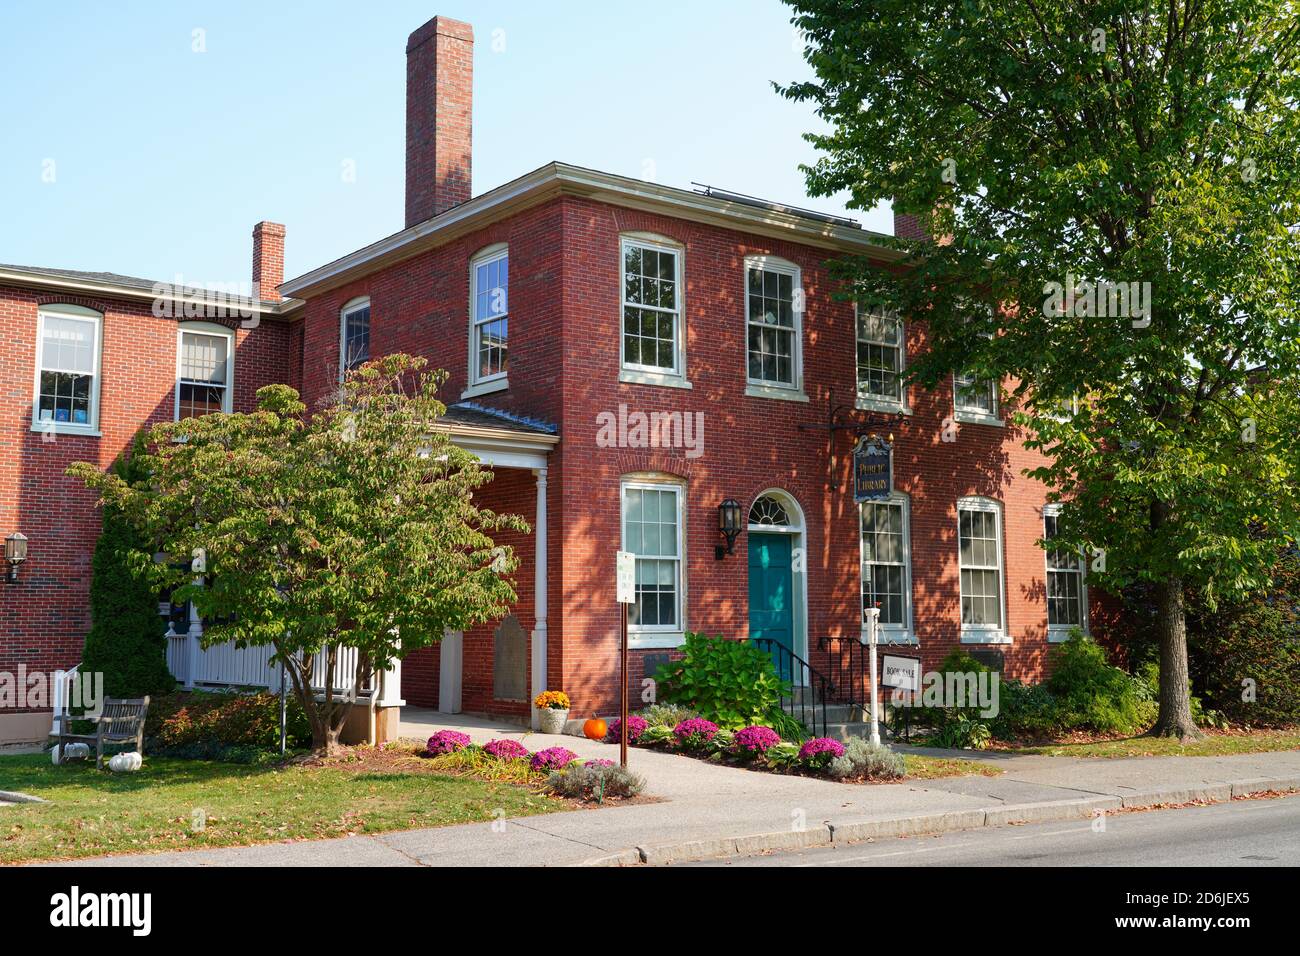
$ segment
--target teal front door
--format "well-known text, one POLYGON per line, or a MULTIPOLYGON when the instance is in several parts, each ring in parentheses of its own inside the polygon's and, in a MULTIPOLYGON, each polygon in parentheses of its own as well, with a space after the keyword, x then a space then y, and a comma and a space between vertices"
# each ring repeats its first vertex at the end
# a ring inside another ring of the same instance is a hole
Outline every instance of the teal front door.
MULTIPOLYGON (((749 605, 749 634, 751 639, 769 639, 792 651, 794 647, 793 584, 792 567, 792 540, 789 535, 752 532, 748 532, 749 605)), ((774 657, 782 676, 790 680, 793 667, 789 655, 774 649, 774 657)))

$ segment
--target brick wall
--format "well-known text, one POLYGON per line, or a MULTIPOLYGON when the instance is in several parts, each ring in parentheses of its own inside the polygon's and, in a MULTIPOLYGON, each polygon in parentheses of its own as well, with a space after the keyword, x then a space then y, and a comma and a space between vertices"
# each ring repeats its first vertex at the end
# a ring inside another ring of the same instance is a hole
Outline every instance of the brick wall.
MULTIPOLYGON (((64 295, 35 289, 0 287, 0 535, 19 530, 29 538, 29 556, 15 585, 0 585, 0 670, 13 670, 20 662, 32 670, 46 671, 78 663, 89 623, 90 559, 101 526, 93 494, 63 472, 73 461, 86 460, 105 468, 125 449, 140 426, 173 418, 178 322, 153 316, 148 303, 64 295), (32 432, 31 426, 38 305, 58 303, 80 305, 103 312, 99 437, 32 432)), ((257 387, 286 378, 290 332, 287 326, 264 318, 256 328, 236 331, 234 408, 251 409, 257 387)))

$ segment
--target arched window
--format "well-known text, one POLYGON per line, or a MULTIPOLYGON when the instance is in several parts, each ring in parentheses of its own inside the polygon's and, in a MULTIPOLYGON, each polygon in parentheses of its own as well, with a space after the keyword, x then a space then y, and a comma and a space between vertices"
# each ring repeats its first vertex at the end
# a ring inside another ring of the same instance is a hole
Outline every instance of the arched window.
POLYGON ((774 496, 769 494, 764 494, 757 498, 751 507, 749 515, 749 524, 778 527, 788 527, 791 523, 784 504, 774 496))

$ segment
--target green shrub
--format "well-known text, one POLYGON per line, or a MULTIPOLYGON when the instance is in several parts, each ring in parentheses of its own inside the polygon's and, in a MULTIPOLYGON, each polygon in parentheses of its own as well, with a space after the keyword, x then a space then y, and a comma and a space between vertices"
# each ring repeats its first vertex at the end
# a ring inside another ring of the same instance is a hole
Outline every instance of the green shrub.
POLYGON ((670 729, 685 720, 703 716, 690 708, 682 705, 666 703, 656 703, 639 711, 639 715, 647 722, 648 728, 657 727, 666 727, 670 729))
POLYGON ((605 766, 594 762, 582 763, 575 762, 561 770, 554 771, 547 777, 546 788, 564 797, 601 803, 607 798, 625 798, 638 795, 644 789, 645 781, 643 777, 616 764, 605 766))
POLYGON ((851 763, 853 777, 873 780, 900 779, 905 775, 905 762, 903 757, 884 744, 877 744, 860 737, 854 737, 846 741, 844 758, 851 763))
POLYGON ((1012 679, 999 682, 999 710, 997 715, 989 720, 989 727, 995 737, 1010 739, 1026 736, 1033 737, 1049 736, 1059 728, 1059 706, 1057 700, 1044 684, 1026 684, 1018 680, 1012 679))
MULTIPOLYGON (((178 756, 203 755, 233 747, 250 747, 270 750, 278 748, 280 701, 278 695, 262 692, 244 694, 233 692, 192 692, 167 695, 151 702, 145 729, 152 750, 178 756)), ((287 724, 287 743, 290 748, 308 745, 311 740, 310 726, 300 706, 291 696, 288 701, 287 724)))
POLYGON ((789 683, 780 679, 770 655, 750 642, 731 640, 687 632, 682 648, 683 658, 661 666, 655 676, 658 685, 657 696, 660 701, 688 707, 725 729, 735 729, 755 723, 767 723, 779 708, 781 697, 789 695, 789 683))
POLYGON ((1143 682, 1107 662, 1104 649, 1090 638, 1076 632, 1068 640, 1054 647, 1052 674, 1047 686, 1058 702, 1057 720, 1063 729, 1088 729, 1105 733, 1136 734, 1146 729, 1155 719, 1158 707, 1143 687, 1143 682))
POLYGON ((985 749, 991 741, 992 733, 989 724, 962 713, 942 725, 930 739, 930 746, 951 749, 985 749))
POLYGON ((674 740, 673 727, 661 725, 651 725, 643 732, 638 741, 638 745, 647 746, 664 745, 674 740))
MULTIPOLYGON (((166 664, 166 621, 158 612, 158 592, 151 580, 153 550, 126 518, 113 507, 104 507, 101 531, 93 552, 90 596, 92 625, 85 639, 80 671, 84 675, 103 673, 105 697, 121 698, 155 697, 172 692, 176 684, 166 664)), ((112 470, 126 482, 137 483, 146 477, 133 462, 137 459, 134 451, 130 457, 119 458, 112 470)))

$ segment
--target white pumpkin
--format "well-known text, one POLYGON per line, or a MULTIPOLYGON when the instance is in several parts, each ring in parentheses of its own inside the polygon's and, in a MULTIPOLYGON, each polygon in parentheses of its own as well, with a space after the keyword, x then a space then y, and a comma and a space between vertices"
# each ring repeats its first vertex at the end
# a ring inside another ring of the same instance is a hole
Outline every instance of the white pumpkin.
POLYGON ((114 772, 136 772, 142 767, 142 755, 138 752, 125 752, 116 754, 109 759, 109 769, 114 772))

